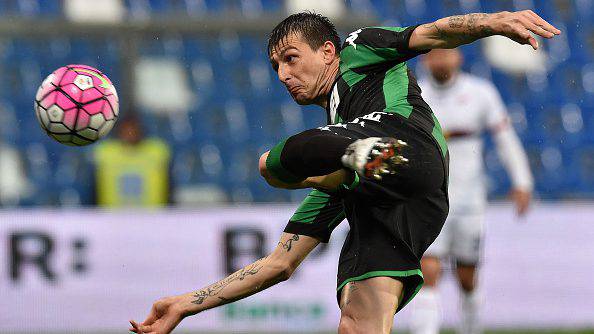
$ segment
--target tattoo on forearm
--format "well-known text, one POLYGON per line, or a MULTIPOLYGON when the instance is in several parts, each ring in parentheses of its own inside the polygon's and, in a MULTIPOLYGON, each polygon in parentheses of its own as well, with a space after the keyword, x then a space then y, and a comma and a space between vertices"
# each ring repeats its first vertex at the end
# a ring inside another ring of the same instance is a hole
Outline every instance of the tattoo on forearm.
MULTIPOLYGON (((211 297, 216 296, 220 293, 230 284, 235 281, 239 281, 243 280, 248 276, 252 275, 256 275, 263 267, 261 262, 266 258, 263 258, 245 267, 224 279, 194 293, 193 297, 196 299, 191 302, 194 304, 201 305, 207 298, 211 297)), ((234 301, 234 299, 230 299, 218 296, 219 300, 223 301, 225 303, 234 301)))
POLYGON ((284 242, 279 242, 278 245, 279 246, 286 250, 288 252, 291 250, 293 241, 295 241, 295 242, 299 240, 299 235, 295 234, 292 237, 283 243, 284 242))
POLYGON ((439 38, 445 38, 446 36, 445 32, 441 29, 438 26, 435 22, 431 22, 433 23, 425 24, 423 27, 427 29, 434 29, 437 31, 439 38))
POLYGON ((450 28, 459 28, 463 27, 465 19, 465 16, 461 15, 457 15, 449 17, 448 22, 450 28))
MULTIPOLYGON (((198 291, 194 292, 193 297, 196 299, 191 302, 198 305, 202 304, 210 297, 216 296, 222 303, 229 303, 242 298, 243 297, 227 298, 219 295, 227 286, 236 281, 241 281, 249 276, 256 275, 263 267, 262 260, 266 259, 263 258, 243 268, 224 279, 198 291)), ((295 234, 284 242, 279 242, 278 245, 288 252, 292 250, 293 242, 299 241, 299 235, 295 234)))
POLYGON ((447 27, 440 28, 435 22, 433 24, 425 25, 426 28, 430 28, 434 26, 440 38, 448 38, 456 40, 462 43, 466 43, 471 42, 479 38, 490 36, 494 32, 486 24, 486 20, 489 15, 484 13, 474 13, 470 14, 450 16, 447 21, 447 27))
POLYGON ((472 34, 472 35, 480 37, 484 37, 489 36, 487 35, 493 31, 485 25, 484 21, 488 16, 488 14, 482 13, 474 13, 472 14, 468 14, 468 20, 466 25, 468 33, 472 34))

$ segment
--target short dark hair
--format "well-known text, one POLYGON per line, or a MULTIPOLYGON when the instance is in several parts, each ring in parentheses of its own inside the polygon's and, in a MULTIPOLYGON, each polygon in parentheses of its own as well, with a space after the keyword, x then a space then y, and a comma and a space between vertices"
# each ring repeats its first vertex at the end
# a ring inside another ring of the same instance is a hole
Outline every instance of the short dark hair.
POLYGON ((300 34, 306 43, 315 51, 327 41, 333 42, 338 52, 340 48, 340 38, 333 23, 326 17, 320 14, 308 11, 305 11, 300 13, 292 14, 279 23, 271 32, 268 39, 268 55, 270 56, 272 52, 284 38, 293 33, 300 34))

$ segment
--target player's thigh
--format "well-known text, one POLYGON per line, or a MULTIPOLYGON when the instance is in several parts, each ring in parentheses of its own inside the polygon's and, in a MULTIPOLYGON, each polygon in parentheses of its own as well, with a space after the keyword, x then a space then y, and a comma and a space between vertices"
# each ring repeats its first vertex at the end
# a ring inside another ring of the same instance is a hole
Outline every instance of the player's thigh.
POLYGON ((471 212, 457 215, 456 220, 455 228, 452 232, 452 256, 457 263, 464 265, 477 265, 480 261, 482 254, 484 227, 484 217, 482 212, 471 212))
POLYGON ((391 277, 374 277, 363 280, 350 282, 344 286, 341 292, 340 300, 341 318, 339 328, 339 333, 389 333, 393 322, 393 318, 403 294, 404 286, 402 282, 391 277))

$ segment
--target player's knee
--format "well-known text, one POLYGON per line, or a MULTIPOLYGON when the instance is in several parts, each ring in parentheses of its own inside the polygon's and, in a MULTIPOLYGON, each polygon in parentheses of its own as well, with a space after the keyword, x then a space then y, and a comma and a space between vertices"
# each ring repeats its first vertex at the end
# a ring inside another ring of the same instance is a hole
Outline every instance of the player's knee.
POLYGON ((261 155, 261 156, 259 160, 259 171, 261 176, 265 178, 269 177, 268 176, 268 173, 266 165, 266 161, 269 153, 269 151, 268 151, 261 155))
POLYGON ((438 281, 441 270, 440 262, 438 258, 432 257, 424 257, 421 262, 423 275, 424 277, 424 282, 426 286, 432 287, 436 286, 438 281))

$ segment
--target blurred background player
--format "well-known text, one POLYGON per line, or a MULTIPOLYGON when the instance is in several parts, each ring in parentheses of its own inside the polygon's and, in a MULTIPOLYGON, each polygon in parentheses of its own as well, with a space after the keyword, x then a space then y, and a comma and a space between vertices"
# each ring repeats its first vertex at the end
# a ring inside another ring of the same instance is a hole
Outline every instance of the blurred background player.
POLYGON ((117 139, 112 139, 100 142, 95 149, 94 153, 96 169, 96 196, 98 205, 104 207, 158 207, 168 205, 171 197, 169 172, 171 160, 170 148, 164 141, 158 138, 146 138, 141 124, 137 115, 133 113, 120 120, 117 129, 117 139))
POLYGON ((491 82, 460 70, 464 59, 458 49, 441 49, 432 51, 423 57, 423 63, 429 75, 420 82, 423 97, 429 104, 440 121, 450 150, 450 181, 449 185, 450 211, 442 232, 426 252, 422 260, 422 267, 425 283, 417 299, 412 324, 412 331, 416 334, 438 333, 440 325, 440 303, 436 289, 441 270, 441 260, 451 259, 456 268, 456 275, 461 291, 459 333, 481 333, 479 317, 480 298, 476 288, 477 277, 476 273, 481 254, 483 233, 483 217, 487 202, 486 176, 483 170, 483 132, 489 132, 494 140, 500 159, 510 176, 513 185, 511 196, 515 203, 518 215, 524 215, 530 202, 533 182, 526 155, 511 124, 504 104, 496 88, 491 82))

